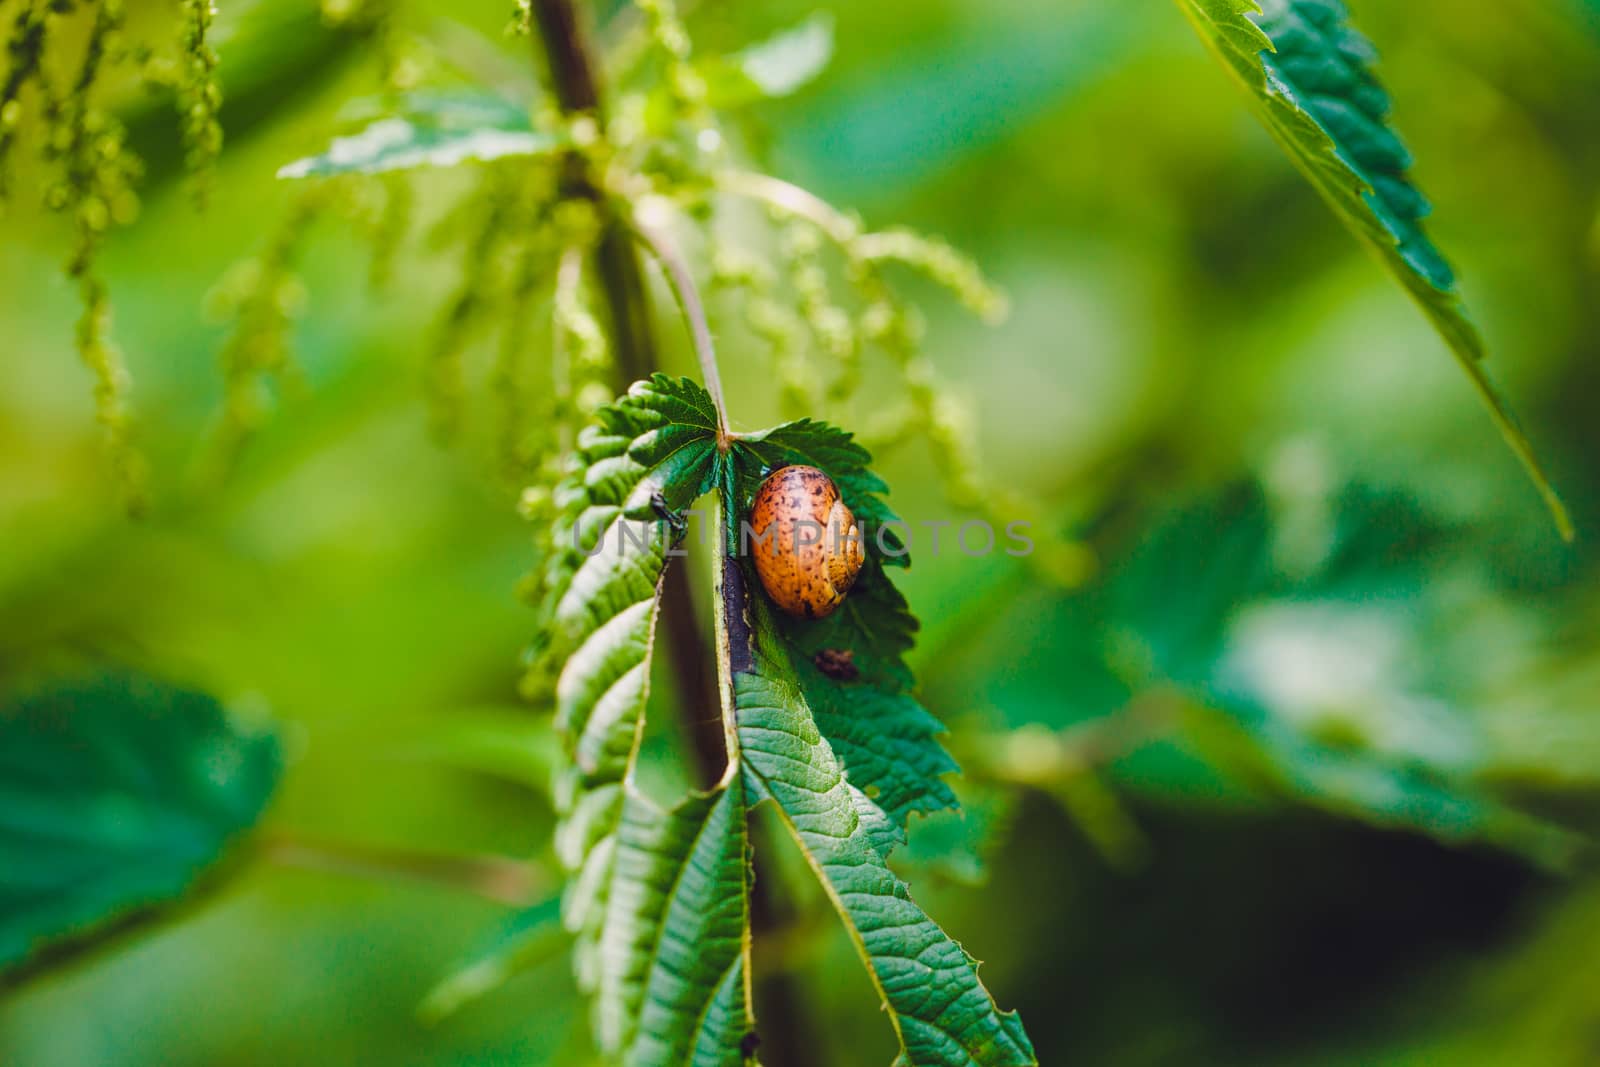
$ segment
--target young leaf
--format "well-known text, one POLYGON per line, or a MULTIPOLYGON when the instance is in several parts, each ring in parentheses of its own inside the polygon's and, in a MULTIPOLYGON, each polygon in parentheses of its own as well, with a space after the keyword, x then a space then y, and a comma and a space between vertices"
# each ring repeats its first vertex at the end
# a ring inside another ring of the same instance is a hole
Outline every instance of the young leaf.
POLYGON ((1207 45, 1249 93, 1269 131, 1347 226, 1372 248, 1425 313, 1475 385, 1496 424, 1543 497, 1564 539, 1573 539, 1571 520, 1510 408, 1482 366, 1487 351, 1459 296, 1450 267, 1421 226, 1430 206, 1408 176, 1411 157, 1387 121, 1391 101, 1370 68, 1377 55, 1369 42, 1350 25, 1343 0, 1230 0, 1177 0, 1207 45))
POLYGON ((281 770, 281 754, 274 734, 242 730, 212 698, 131 676, 110 675, 92 680, 59 685, 19 697, 0 709, 0 971, 41 965, 56 953, 79 946, 159 907, 179 902, 256 821, 273 793, 281 770))
POLYGON ((562 146, 559 138, 524 125, 522 129, 482 126, 458 128, 417 123, 403 118, 390 117, 378 120, 356 134, 335 139, 324 153, 294 161, 280 168, 276 175, 282 180, 356 173, 370 174, 423 167, 450 167, 468 160, 487 161, 507 157, 554 152, 562 146))
POLYGON ((595 1030, 601 1049, 626 1064, 677 1062, 740 1064, 742 1040, 751 1027, 746 964, 748 850, 742 781, 731 775, 709 794, 694 794, 665 812, 635 787, 633 774, 646 704, 654 630, 673 525, 668 518, 709 488, 715 452, 715 414, 708 396, 690 381, 656 376, 601 413, 599 427, 584 436, 582 478, 568 499, 569 530, 601 530, 598 544, 564 548, 552 588, 545 654, 561 664, 556 689, 557 722, 570 760, 556 787, 558 856, 574 875, 563 903, 564 922, 576 935, 579 984, 593 993, 595 1030), (667 512, 648 524, 635 516, 667 512))

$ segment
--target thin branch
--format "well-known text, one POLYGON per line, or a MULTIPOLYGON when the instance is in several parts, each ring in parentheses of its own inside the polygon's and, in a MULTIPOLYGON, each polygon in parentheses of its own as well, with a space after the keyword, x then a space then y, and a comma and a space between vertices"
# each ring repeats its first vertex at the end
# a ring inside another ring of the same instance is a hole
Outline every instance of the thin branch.
MULTIPOLYGON (((594 261, 599 287, 607 306, 610 337, 623 390, 633 381, 648 377, 659 365, 648 300, 633 236, 621 225, 590 176, 583 156, 572 154, 564 181, 564 195, 588 198, 607 216, 594 261)), ((684 730, 691 739, 703 787, 719 780, 727 760, 716 719, 707 719, 703 710, 718 706, 716 687, 709 668, 711 653, 684 567, 667 567, 663 614, 677 676, 684 730)), ((562 110, 569 115, 587 113, 603 124, 604 113, 601 89, 590 47, 571 0, 531 0, 529 7, 538 31, 535 51, 549 69, 552 90, 562 110)))
POLYGON ((632 231, 661 265, 687 322, 708 392, 712 398, 718 414, 718 443, 721 450, 726 451, 731 441, 723 392, 713 341, 702 302, 689 270, 663 238, 635 219, 630 219, 628 223, 632 231))
MULTIPOLYGON (((731 676, 720 686, 708 668, 712 656, 684 567, 668 565, 665 573, 663 614, 680 690, 681 724, 690 739, 702 786, 708 786, 725 775, 738 744, 723 700, 731 700, 731 676), (714 707, 724 712, 712 718, 705 713, 714 707)), ((603 193, 588 176, 583 158, 573 155, 566 189, 594 201, 609 218, 594 262, 609 309, 619 368, 634 378, 645 378, 658 363, 650 320, 649 303, 633 238, 606 205, 603 193)), ((566 113, 587 112, 603 123, 602 98, 589 47, 580 30, 571 0, 531 0, 530 9, 539 30, 559 104, 566 113)), ((763 1050, 763 1059, 774 1067, 788 1067, 800 1057, 804 1035, 814 1032, 795 984, 788 980, 761 983, 762 1028, 778 1039, 763 1050)), ((721 384, 698 294, 675 256, 661 257, 702 354, 703 372, 719 413, 719 444, 726 448, 729 438, 721 384)), ((764 883, 778 880, 759 852, 751 858, 757 874, 751 902, 754 921, 767 926, 764 883)), ((738 596, 739 609, 730 624, 744 627, 743 596, 738 596)), ((718 596, 728 596, 726 569, 718 583, 718 596)), ((717 655, 718 675, 724 670, 723 656, 717 655)), ((747 967, 747 983, 754 980, 747 967)))
POLYGON ((341 841, 310 839, 281 830, 264 836, 261 846, 264 859, 281 866, 384 881, 409 881, 452 889, 513 907, 529 906, 550 881, 542 869, 534 863, 497 856, 463 856, 415 851, 341 841))
MULTIPOLYGON (((629 235, 612 219, 607 219, 595 252, 595 266, 606 300, 612 345, 623 388, 633 381, 648 377, 658 363, 640 265, 629 235)), ((531 0, 530 9, 538 31, 534 41, 536 59, 548 68, 553 93, 562 112, 569 116, 588 114, 603 127, 605 118, 599 77, 579 15, 570 0, 531 0)), ((562 183, 564 196, 585 198, 604 208, 604 197, 589 173, 587 162, 580 153, 571 153, 562 183)))

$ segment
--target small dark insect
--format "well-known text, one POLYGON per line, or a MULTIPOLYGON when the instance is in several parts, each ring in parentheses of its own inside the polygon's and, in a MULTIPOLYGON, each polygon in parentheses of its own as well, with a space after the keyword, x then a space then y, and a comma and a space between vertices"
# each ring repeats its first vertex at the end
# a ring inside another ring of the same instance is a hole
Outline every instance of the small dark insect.
POLYGON ((681 513, 672 511, 667 505, 664 495, 659 489, 652 493, 651 500, 652 509, 661 520, 667 523, 676 537, 681 538, 687 530, 688 522, 686 517, 681 513))
POLYGON ((822 649, 813 658, 813 663, 825 676, 840 681, 854 681, 859 677, 860 671, 853 661, 853 649, 822 649))
POLYGON ((754 1056, 761 1043, 760 1035, 752 1029, 744 1035, 739 1045, 741 1056, 747 1060, 754 1056))

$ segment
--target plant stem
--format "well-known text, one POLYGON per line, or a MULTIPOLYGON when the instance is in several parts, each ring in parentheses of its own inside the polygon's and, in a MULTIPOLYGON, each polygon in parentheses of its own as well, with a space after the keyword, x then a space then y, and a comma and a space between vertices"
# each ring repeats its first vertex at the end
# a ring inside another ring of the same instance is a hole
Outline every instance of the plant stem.
MULTIPOLYGON (((582 156, 573 154, 564 181, 567 195, 592 200, 607 217, 595 255, 595 267, 608 312, 611 339, 622 388, 653 373, 660 364, 651 325, 649 301, 634 241, 623 220, 610 213, 605 196, 592 179, 582 156)), ((708 712, 721 706, 710 666, 712 656, 684 567, 668 566, 665 573, 663 616, 677 676, 683 729, 691 741, 701 786, 709 786, 720 778, 728 760, 718 723, 708 712)), ((562 111, 570 116, 587 114, 603 125, 604 111, 598 72, 577 11, 571 0, 531 0, 530 7, 537 30, 536 55, 548 67, 553 92, 562 111)))
POLYGON ((726 409, 714 345, 702 303, 690 272, 681 259, 661 237, 635 220, 629 220, 633 231, 661 265, 688 324, 707 390, 712 397, 718 416, 718 443, 721 450, 726 452, 731 442, 726 409))
MULTIPOLYGON (((722 778, 738 741, 724 735, 734 727, 728 716, 709 712, 724 709, 725 694, 709 666, 713 661, 684 567, 666 567, 663 612, 679 686, 682 727, 691 741, 701 786, 708 787, 722 778)), ((611 215, 596 253, 596 268, 609 309, 619 369, 630 378, 643 378, 657 367, 657 354, 651 329, 648 299, 633 242, 620 220, 611 215)), ((568 114, 584 112, 603 120, 598 78, 571 0, 530 0, 560 107, 568 114)), ((797 1067, 810 1026, 798 988, 791 977, 764 982, 757 995, 762 1007, 759 1025, 772 1037, 760 1056, 771 1067, 797 1067)), ((718 408, 720 446, 726 448, 729 438, 721 385, 702 308, 687 271, 675 257, 662 255, 662 245, 645 237, 665 267, 694 334, 707 386, 718 408)), ((748 666, 749 649, 742 584, 736 561, 718 575, 719 593, 737 607, 725 624, 743 634, 744 660, 730 660, 730 670, 748 666)), ((775 878, 759 853, 752 860, 757 875, 750 902, 753 926, 770 928, 775 922, 765 888, 775 878)), ((584 171, 581 158, 577 157, 569 188, 605 209, 605 196, 584 171)))
POLYGON ((282 830, 263 837, 261 845, 263 859, 281 866, 387 881, 406 880, 453 889, 512 907, 523 907, 532 903, 547 881, 539 867, 529 862, 497 856, 457 856, 331 840, 308 839, 282 830))
MULTIPOLYGON (((649 376, 658 362, 640 265, 629 234, 614 218, 606 219, 595 253, 595 268, 606 297, 612 346, 623 385, 649 376)), ((575 6, 568 0, 532 0, 530 6, 538 32, 535 36, 536 56, 548 67, 552 90, 563 113, 572 116, 587 114, 603 127, 604 117, 598 72, 575 6)), ((605 198, 589 174, 583 156, 572 153, 563 182, 565 194, 591 200, 604 211, 605 198)))

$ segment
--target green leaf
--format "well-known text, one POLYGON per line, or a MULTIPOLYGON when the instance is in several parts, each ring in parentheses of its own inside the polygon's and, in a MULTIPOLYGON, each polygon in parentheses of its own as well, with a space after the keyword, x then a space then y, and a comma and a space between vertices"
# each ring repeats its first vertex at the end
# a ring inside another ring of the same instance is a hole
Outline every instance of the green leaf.
POLYGON ((906 566, 909 559, 897 534, 884 524, 900 522, 882 499, 888 488, 868 466, 872 457, 845 432, 824 423, 803 420, 753 434, 741 435, 733 447, 735 513, 743 515, 766 473, 793 462, 816 466, 832 478, 866 534, 870 556, 849 596, 831 616, 813 620, 775 614, 772 626, 785 645, 816 722, 857 787, 867 792, 902 830, 911 811, 929 813, 958 806, 944 776, 960 769, 936 740, 944 726, 911 696, 913 677, 903 658, 912 646, 917 625, 905 601, 886 574, 884 564, 906 566), (820 667, 842 653, 848 657, 848 671, 829 674, 820 667))
POLYGON ((594 1028, 601 1049, 626 1064, 742 1064, 741 1042, 752 1025, 745 976, 749 870, 742 783, 735 777, 664 812, 632 780, 648 693, 651 651, 668 548, 675 535, 669 517, 709 488, 715 453, 715 414, 709 396, 691 381, 660 376, 636 385, 582 437, 582 471, 568 487, 566 531, 601 530, 593 556, 569 544, 561 548, 552 579, 543 656, 561 664, 555 688, 556 721, 569 760, 554 790, 559 814, 556 853, 573 875, 563 902, 564 924, 579 938, 575 952, 579 985, 595 995, 594 1028))
POLYGON ((978 978, 976 962, 913 903, 907 886, 887 867, 887 856, 901 836, 887 813, 854 784, 819 727, 769 609, 758 595, 749 602, 755 644, 746 651, 736 650, 734 684, 744 771, 752 800, 770 799, 822 884, 864 961, 890 1015, 902 1051, 896 1063, 917 1067, 1031 1065, 1038 1062, 1017 1015, 1000 1011, 978 978))
POLYGON ((1421 226, 1429 205, 1408 175, 1411 157, 1387 121, 1391 101, 1371 70, 1376 54, 1370 43, 1350 25, 1343 0, 1229 0, 1176 0, 1208 46, 1249 93, 1269 131, 1347 226, 1370 246, 1422 309, 1475 385, 1499 429, 1544 498, 1564 539, 1573 539, 1571 520, 1510 408, 1482 366, 1487 351, 1459 296, 1450 267, 1421 226))
POLYGON ((714 108, 737 107, 757 100, 790 95, 814 79, 826 68, 834 49, 834 22, 830 13, 818 12, 799 24, 737 54, 705 60, 698 65, 707 87, 707 101, 714 108))
POLYGON ((763 798, 775 801, 835 903, 891 1012, 905 1065, 1016 1065, 1037 1063, 1016 1015, 1000 1013, 977 978, 977 964, 910 902, 906 887, 887 867, 887 854, 904 837, 909 814, 954 808, 956 798, 942 778, 956 767, 935 739, 943 727, 912 698, 904 659, 916 624, 875 553, 843 608, 825 620, 779 620, 751 584, 737 550, 736 522, 761 479, 776 465, 806 461, 832 474, 855 513, 877 523, 892 520, 865 451, 838 429, 806 421, 718 443, 716 408, 698 384, 657 375, 605 410, 580 438, 578 470, 561 486, 562 515, 544 578, 546 612, 534 669, 549 677, 567 760, 554 791, 560 817, 555 851, 572 875, 562 903, 563 924, 574 933, 578 982, 593 995, 594 1028, 601 1051, 624 1064, 743 1064, 751 1058, 749 809, 763 798), (663 809, 634 784, 634 770, 643 733, 653 638, 670 546, 682 535, 681 510, 713 488, 721 498, 717 643, 729 769, 716 787, 663 809), (628 541, 616 535, 642 526, 628 541))
POLYGON ((1432 677, 1422 665, 1446 659, 1433 622, 1443 614, 1447 634, 1458 608, 1446 594, 1452 530, 1400 495, 1351 485, 1328 499, 1274 505, 1256 484, 1241 484, 1203 498, 1161 520, 1124 559, 1112 565, 1105 588, 1094 595, 1102 613, 1085 621, 1090 632, 1105 634, 1106 668, 1129 681, 1135 692, 1177 687, 1213 715, 1188 725, 1201 749, 1224 769, 1303 802, 1380 825, 1413 829, 1446 841, 1483 840, 1559 865, 1569 853, 1570 838, 1498 800, 1475 780, 1487 748, 1479 723, 1442 678, 1432 677))
POLYGON ((493 126, 452 127, 388 116, 373 123, 357 134, 336 138, 325 152, 286 164, 276 174, 281 180, 355 173, 369 174, 423 167, 451 167, 469 160, 486 161, 507 157, 535 155, 557 151, 563 143, 557 136, 534 130, 524 122, 522 129, 493 126))
POLYGON ((184 898, 258 820, 280 777, 282 756, 274 734, 244 730, 210 697, 129 675, 109 675, 92 680, 60 684, 20 696, 0 709, 0 971, 36 965, 184 898))

